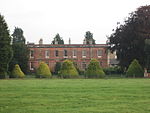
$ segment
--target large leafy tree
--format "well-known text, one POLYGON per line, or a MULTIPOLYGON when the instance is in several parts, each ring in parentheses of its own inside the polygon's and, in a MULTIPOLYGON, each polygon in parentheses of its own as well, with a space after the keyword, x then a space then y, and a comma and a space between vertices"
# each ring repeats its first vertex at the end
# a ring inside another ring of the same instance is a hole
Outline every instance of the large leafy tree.
POLYGON ((10 44, 11 43, 11 39, 8 28, 7 24, 4 19, 4 18, 0 13, 0 78, 5 78, 7 74, 8 69, 8 65, 12 57, 12 48, 10 44))
POLYGON ((52 42, 52 44, 64 44, 64 39, 63 41, 62 37, 59 37, 61 36, 57 33, 52 42))
POLYGON ((145 66, 149 71, 150 69, 150 39, 146 39, 145 42, 145 46, 144 50, 146 55, 146 61, 145 66))
POLYGON ((86 44, 90 44, 90 40, 92 44, 95 44, 95 40, 93 38, 93 33, 92 33, 89 31, 87 31, 85 35, 85 38, 86 44))
POLYGON ((12 71, 12 70, 15 65, 15 64, 19 64, 21 69, 24 73, 27 73, 28 67, 29 51, 27 45, 25 43, 25 37, 23 35, 23 30, 20 28, 16 27, 14 30, 14 31, 12 35, 13 39, 12 46, 14 52, 13 57, 10 63, 10 67, 9 70, 12 71))
POLYGON ((107 42, 109 43, 111 47, 109 48, 113 51, 116 51, 118 60, 120 61, 120 66, 126 68, 124 67, 128 67, 131 61, 133 61, 133 59, 137 59, 139 62, 143 67, 145 66, 145 62, 144 62, 146 55, 144 51, 145 43, 145 39, 150 38, 150 6, 141 6, 143 7, 139 7, 136 11, 131 13, 129 17, 124 21, 124 25, 118 25, 114 33, 109 37, 108 38, 109 41, 107 42))

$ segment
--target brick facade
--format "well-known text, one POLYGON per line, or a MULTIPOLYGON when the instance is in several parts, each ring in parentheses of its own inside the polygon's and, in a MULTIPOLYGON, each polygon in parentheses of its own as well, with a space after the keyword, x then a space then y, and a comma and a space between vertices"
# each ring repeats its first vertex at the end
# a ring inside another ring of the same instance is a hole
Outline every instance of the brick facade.
POLYGON ((80 44, 67 44, 61 45, 37 44, 28 44, 29 50, 30 48, 30 53, 29 66, 31 71, 34 71, 38 66, 40 61, 45 61, 53 72, 56 62, 61 62, 65 60, 65 59, 69 59, 75 62, 80 69, 84 70, 88 65, 91 59, 92 58, 93 58, 97 59, 102 67, 108 67, 108 53, 107 48, 109 47, 105 44, 96 44, 92 45, 80 44))

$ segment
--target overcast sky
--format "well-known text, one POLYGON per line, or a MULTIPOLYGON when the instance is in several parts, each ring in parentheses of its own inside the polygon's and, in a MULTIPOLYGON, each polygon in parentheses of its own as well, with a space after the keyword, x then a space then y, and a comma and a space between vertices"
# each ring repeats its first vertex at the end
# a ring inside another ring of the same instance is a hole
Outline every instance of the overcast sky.
POLYGON ((23 29, 26 40, 30 42, 38 43, 39 39, 43 37, 44 43, 51 43, 51 42, 56 34, 59 33, 61 37, 63 37, 64 40, 67 45, 69 38, 71 38, 71 43, 74 44, 79 44, 83 43, 84 36, 86 31, 91 31, 93 34, 94 39, 95 39, 97 44, 106 43, 107 38, 106 37, 106 36, 111 34, 112 33, 112 29, 115 29, 117 25, 117 22, 123 22, 125 18, 129 16, 129 12, 130 13, 134 11, 140 6, 146 5, 150 5, 150 0, 0 0, 0 13, 4 16, 7 23, 9 27, 11 35, 13 32, 15 27, 19 27, 23 29))

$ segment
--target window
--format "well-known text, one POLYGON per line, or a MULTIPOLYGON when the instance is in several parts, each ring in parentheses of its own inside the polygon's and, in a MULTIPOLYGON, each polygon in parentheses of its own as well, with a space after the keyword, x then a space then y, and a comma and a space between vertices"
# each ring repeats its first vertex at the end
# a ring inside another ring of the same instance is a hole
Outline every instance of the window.
POLYGON ((76 57, 77 55, 77 51, 75 50, 73 50, 73 57, 76 57))
POLYGON ((58 57, 59 55, 59 53, 57 49, 55 52, 55 56, 58 57))
POLYGON ((69 56, 67 54, 67 50, 64 50, 64 56, 69 56))
POLYGON ((82 62, 82 69, 86 69, 86 62, 82 62))
POLYGON ((100 57, 102 56, 102 52, 104 52, 102 50, 98 50, 97 52, 97 56, 100 57))
POLYGON ((82 57, 86 57, 86 50, 83 50, 82 53, 82 57))
POLYGON ((34 50, 30 50, 30 58, 34 58, 34 50))
POLYGON ((50 52, 51 51, 47 50, 45 52, 45 58, 49 58, 50 52))
POLYGON ((33 62, 30 62, 30 70, 34 70, 34 67, 33 62))

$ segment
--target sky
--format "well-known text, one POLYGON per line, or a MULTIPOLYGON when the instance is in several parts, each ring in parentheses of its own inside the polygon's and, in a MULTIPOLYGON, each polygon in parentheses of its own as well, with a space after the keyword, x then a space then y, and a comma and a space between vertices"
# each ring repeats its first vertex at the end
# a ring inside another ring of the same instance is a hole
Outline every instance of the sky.
POLYGON ((19 27, 24 31, 24 35, 27 41, 34 43, 38 43, 41 37, 43 39, 43 43, 47 44, 51 44, 51 42, 58 32, 64 40, 65 44, 68 44, 70 38, 72 44, 82 44, 84 37, 86 31, 93 33, 93 37, 96 41, 96 44, 105 44, 107 40, 107 36, 109 36, 113 33, 112 29, 115 29, 117 25, 117 21, 123 23, 124 19, 128 17, 130 13, 134 11, 139 7, 145 5, 150 5, 150 0, 0 0, 0 12, 4 17, 8 25, 11 35, 13 32, 15 27, 19 27))

